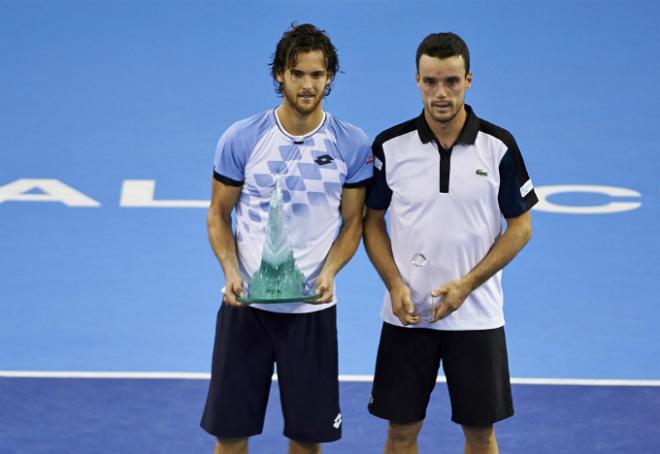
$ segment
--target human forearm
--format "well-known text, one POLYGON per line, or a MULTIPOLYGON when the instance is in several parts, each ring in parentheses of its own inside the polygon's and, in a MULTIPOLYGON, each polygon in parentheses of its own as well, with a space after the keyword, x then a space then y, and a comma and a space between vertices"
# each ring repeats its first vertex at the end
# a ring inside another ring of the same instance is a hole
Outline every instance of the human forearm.
POLYGON ((531 218, 528 212, 516 218, 508 219, 508 229, 498 238, 484 258, 467 274, 459 279, 448 282, 432 292, 433 296, 442 298, 442 304, 437 307, 431 321, 435 321, 445 317, 458 309, 466 299, 469 294, 507 265, 531 238, 531 218))
POLYGON ((348 223, 344 223, 341 228, 340 231, 327 256, 321 273, 329 273, 334 276, 338 273, 341 268, 351 259, 357 249, 362 233, 362 224, 361 219, 355 219, 348 223))
POLYGON ((487 254, 470 272, 461 279, 470 292, 477 288, 506 266, 523 248, 531 238, 532 233, 530 213, 526 213, 515 219, 509 220, 509 225, 505 232, 501 235, 487 254))
POLYGON ((420 323, 420 317, 415 312, 412 302, 410 290, 403 282, 393 257, 391 243, 386 227, 386 223, 384 219, 384 211, 368 210, 364 222, 364 235, 365 247, 371 260, 386 286, 390 295, 390 300, 393 314, 397 317, 404 326, 420 323))
POLYGON ((338 272, 350 259, 356 251, 362 232, 362 215, 364 203, 365 188, 344 188, 342 192, 341 208, 342 226, 338 235, 326 256, 323 267, 316 281, 316 293, 320 297, 315 301, 319 303, 327 303, 332 301, 334 297, 334 277, 338 272))
POLYGON ((364 223, 364 240, 365 248, 370 259, 380 276, 390 293, 394 287, 402 285, 401 278, 393 257, 390 238, 387 232, 386 223, 383 217, 375 217, 368 214, 365 218, 364 223))
POLYGON ((243 282, 239 272, 236 244, 232 229, 231 214, 240 196, 241 188, 237 186, 228 186, 213 178, 211 203, 207 215, 207 222, 208 236, 212 249, 223 269, 225 280, 225 288, 223 301, 233 305, 240 305, 235 296, 243 295, 243 282))
POLYGON ((344 188, 342 192, 341 209, 342 225, 338 235, 326 256, 324 265, 321 274, 328 277, 333 277, 350 259, 354 254, 359 244, 363 229, 362 216, 366 191, 364 187, 356 188, 344 188))
POLYGON ((226 278, 240 275, 239 270, 236 245, 231 224, 231 213, 221 213, 220 211, 211 209, 208 213, 207 220, 207 225, 209 241, 213 251, 222 268, 226 278))

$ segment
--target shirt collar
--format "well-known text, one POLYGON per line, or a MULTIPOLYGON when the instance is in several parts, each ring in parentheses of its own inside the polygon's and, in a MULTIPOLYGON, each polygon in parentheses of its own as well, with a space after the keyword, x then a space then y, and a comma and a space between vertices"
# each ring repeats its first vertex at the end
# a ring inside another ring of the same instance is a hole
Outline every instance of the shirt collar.
MULTIPOLYGON (((480 120, 474 113, 472 109, 469 105, 465 104, 465 107, 467 115, 465 123, 456 143, 461 143, 470 145, 474 144, 480 127, 480 120)), ((436 139, 427 122, 424 115, 424 109, 421 114, 417 119, 417 129, 421 141, 425 144, 436 139)))
POLYGON ((284 127, 281 122, 277 110, 278 112, 279 107, 277 107, 272 110, 276 123, 280 131, 286 136, 292 140, 297 143, 302 142, 307 139, 311 137, 319 131, 325 124, 328 115, 324 110, 322 119, 318 126, 311 131, 304 135, 300 136, 295 136, 288 132, 284 127))

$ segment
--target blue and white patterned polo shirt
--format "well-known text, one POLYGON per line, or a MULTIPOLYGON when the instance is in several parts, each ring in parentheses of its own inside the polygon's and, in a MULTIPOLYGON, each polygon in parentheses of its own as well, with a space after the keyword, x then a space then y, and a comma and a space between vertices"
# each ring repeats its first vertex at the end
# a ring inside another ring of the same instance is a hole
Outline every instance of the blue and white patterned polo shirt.
MULTIPOLYGON (((304 136, 291 136, 281 125, 274 108, 233 124, 220 138, 214 161, 214 178, 225 184, 242 187, 236 210, 236 233, 239 265, 244 281, 249 285, 250 278, 260 268, 270 201, 276 178, 280 180, 290 244, 297 266, 306 278, 307 292, 312 293, 319 273, 341 225, 340 205, 343 188, 366 186, 372 177, 372 159, 370 143, 362 130, 327 113, 318 128, 304 136)), ((333 301, 327 304, 288 303, 271 305, 253 304, 252 307, 271 311, 301 313, 322 310, 337 302, 333 301)))

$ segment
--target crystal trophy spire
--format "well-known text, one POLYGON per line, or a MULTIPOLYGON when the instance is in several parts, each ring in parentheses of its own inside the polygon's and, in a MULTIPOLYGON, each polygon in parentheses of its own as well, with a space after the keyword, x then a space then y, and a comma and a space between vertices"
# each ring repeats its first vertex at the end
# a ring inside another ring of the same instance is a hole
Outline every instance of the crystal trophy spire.
POLYGON ((304 295, 305 283, 305 277, 297 266, 288 239, 288 230, 283 209, 283 197, 279 176, 275 181, 275 185, 270 199, 268 220, 266 228, 266 235, 260 267, 252 277, 248 287, 248 297, 238 299, 243 303, 277 303, 314 300, 319 295, 304 295))
POLYGON ((432 318, 439 301, 438 298, 432 296, 433 286, 433 282, 431 269, 428 258, 422 253, 415 253, 410 261, 409 282, 411 293, 411 297, 415 311, 422 321, 430 321, 432 318))

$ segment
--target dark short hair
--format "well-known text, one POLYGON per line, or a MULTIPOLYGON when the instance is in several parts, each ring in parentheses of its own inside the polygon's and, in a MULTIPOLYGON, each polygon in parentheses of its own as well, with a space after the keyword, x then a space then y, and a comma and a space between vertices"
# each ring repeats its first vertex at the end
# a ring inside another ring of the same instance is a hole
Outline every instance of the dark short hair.
POLYGON ((470 72, 470 59, 468 46, 462 38, 455 34, 450 32, 444 33, 436 33, 426 36, 417 48, 416 59, 416 66, 419 71, 419 63, 422 55, 426 55, 442 59, 457 56, 462 56, 465 64, 466 74, 470 72))
MULTIPOLYGON (((277 93, 282 94, 282 85, 277 80, 277 74, 282 74, 288 68, 293 67, 296 63, 298 53, 303 52, 309 52, 319 50, 323 53, 325 60, 325 68, 332 81, 339 70, 339 63, 337 50, 324 30, 320 30, 315 26, 311 24, 305 24, 297 25, 293 23, 290 30, 284 33, 277 46, 271 62, 269 64, 277 93)), ((323 96, 327 96, 331 90, 331 84, 329 84, 323 96)))

